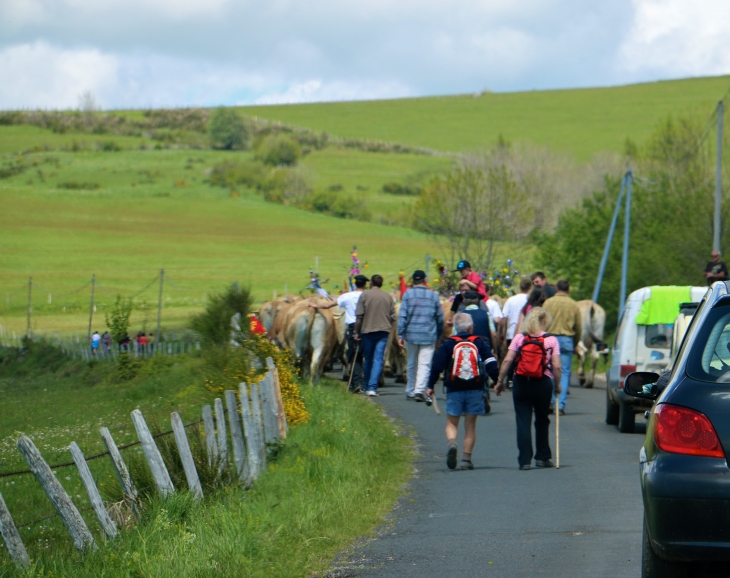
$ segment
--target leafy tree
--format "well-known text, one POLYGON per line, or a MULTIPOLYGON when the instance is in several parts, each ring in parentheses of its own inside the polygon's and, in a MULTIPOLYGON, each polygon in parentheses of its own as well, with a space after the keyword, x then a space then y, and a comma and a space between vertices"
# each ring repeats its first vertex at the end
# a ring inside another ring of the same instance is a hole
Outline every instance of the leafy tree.
POLYGON ((132 310, 132 300, 128 298, 124 298, 118 294, 116 300, 111 312, 105 314, 106 323, 109 329, 114 342, 119 343, 128 333, 130 322, 130 317, 132 310))
POLYGON ((249 128, 239 114, 233 108, 219 107, 212 112, 208 124, 208 131, 211 139, 216 145, 228 150, 235 149, 245 149, 249 141, 249 128))
POLYGON ((210 297, 204 311, 191 318, 190 327, 201 335, 205 343, 221 346, 230 342, 232 329, 231 318, 237 314, 241 314, 240 326, 242 334, 248 334, 249 329, 248 318, 253 302, 253 297, 249 288, 239 288, 235 285, 231 285, 223 292, 210 297))
POLYGON ((289 136, 283 134, 267 135, 259 144, 256 157, 264 163, 273 166, 294 166, 302 155, 299 143, 289 136))

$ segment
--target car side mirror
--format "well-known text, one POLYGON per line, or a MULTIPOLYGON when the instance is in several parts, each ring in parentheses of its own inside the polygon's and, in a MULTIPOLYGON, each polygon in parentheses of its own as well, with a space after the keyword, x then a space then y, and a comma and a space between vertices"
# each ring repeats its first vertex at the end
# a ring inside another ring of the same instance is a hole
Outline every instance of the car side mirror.
POLYGON ((660 392, 657 383, 660 377, 659 374, 652 372, 633 372, 626 377, 624 383, 624 392, 628 395, 639 398, 645 399, 654 400, 658 397, 660 392))

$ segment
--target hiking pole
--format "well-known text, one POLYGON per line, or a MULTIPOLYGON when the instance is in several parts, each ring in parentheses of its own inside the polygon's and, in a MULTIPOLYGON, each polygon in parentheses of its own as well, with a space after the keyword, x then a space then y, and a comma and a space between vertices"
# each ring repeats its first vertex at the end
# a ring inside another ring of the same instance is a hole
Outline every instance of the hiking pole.
POLYGON ((556 395, 555 411, 556 423, 556 469, 560 469, 560 461, 559 438, 559 409, 558 396, 556 395))
POLYGON ((354 373, 354 368, 357 358, 359 351, 359 341, 356 346, 356 349, 355 354, 350 365, 350 375, 348 381, 348 393, 350 390, 351 384, 354 373))
POLYGON ((435 391, 432 397, 432 404, 437 415, 441 416, 441 412, 436 399, 436 394, 435 391))

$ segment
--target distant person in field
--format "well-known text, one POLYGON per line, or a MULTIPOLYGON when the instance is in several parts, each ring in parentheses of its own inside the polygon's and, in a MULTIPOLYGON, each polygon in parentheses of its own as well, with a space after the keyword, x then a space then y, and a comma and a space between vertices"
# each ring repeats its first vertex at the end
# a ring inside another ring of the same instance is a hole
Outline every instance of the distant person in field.
POLYGON ((354 276, 355 290, 343 294, 329 304, 317 304, 310 301, 310 306, 316 309, 328 309, 337 306, 344 308, 345 312, 345 321, 347 328, 347 348, 346 359, 351 371, 350 387, 349 392, 356 393, 363 389, 363 347, 355 341, 356 309, 361 296, 365 292, 367 283, 369 279, 363 275, 354 276))
POLYGON ((580 311, 575 301, 569 295, 571 286, 567 280, 563 279, 557 282, 557 292, 555 296, 546 300, 543 306, 552 319, 547 331, 556 336, 560 346, 560 357, 562 369, 562 376, 560 384, 559 410, 560 415, 564 415, 569 387, 573 353, 575 348, 581 340, 582 332, 582 319, 580 311))
POLYGON ((707 265, 705 269, 705 277, 707 280, 708 286, 717 281, 724 281, 728 279, 728 270, 726 264, 721 259, 721 253, 718 251, 712 251, 711 256, 711 260, 707 265))
POLYGON ((395 303, 393 297, 388 293, 382 291, 383 277, 376 274, 371 277, 371 288, 363 293, 358 302, 356 310, 355 341, 360 340, 364 355, 364 391, 368 396, 373 397, 377 396, 377 387, 383 368, 385 350, 395 317, 395 303))
POLYGON ((480 275, 472 270, 470 262, 462 259, 457 265, 457 269, 453 272, 460 272, 462 279, 460 282, 465 282, 471 290, 476 291, 483 299, 487 299, 487 292, 482 279, 480 275))
POLYGON ((104 356, 108 355, 112 344, 112 340, 111 336, 108 331, 105 331, 101 337, 102 351, 104 356))
POLYGON ((534 287, 543 289, 548 299, 552 297, 556 294, 556 286, 549 284, 544 273, 539 271, 532 274, 531 278, 534 287))
POLYGON ((430 375, 431 362, 434 355, 436 343, 444 331, 444 317, 438 294, 426 285, 426 272, 417 269, 412 276, 413 286, 404 293, 399 312, 397 331, 399 347, 407 349, 407 373, 406 399, 422 402, 428 401, 425 393, 430 375))
POLYGON ((531 468, 533 457, 531 426, 532 417, 534 412, 535 446, 534 458, 536 467, 541 468, 553 467, 551 450, 549 445, 550 403, 554 388, 560 394, 561 368, 560 348, 557 338, 545 333, 551 321, 550 315, 542 308, 534 307, 526 317, 524 332, 516 334, 512 340, 507 354, 500 368, 498 382, 495 391, 498 396, 505 390, 509 371, 517 359, 513 382, 513 402, 516 420, 519 470, 527 470, 531 468))
POLYGON ((144 332, 141 332, 141 333, 138 339, 138 344, 141 351, 141 352, 146 354, 148 348, 149 340, 144 332))
POLYGON ((92 355, 97 355, 100 345, 101 341, 101 337, 98 332, 99 331, 95 331, 91 337, 91 351, 92 355))

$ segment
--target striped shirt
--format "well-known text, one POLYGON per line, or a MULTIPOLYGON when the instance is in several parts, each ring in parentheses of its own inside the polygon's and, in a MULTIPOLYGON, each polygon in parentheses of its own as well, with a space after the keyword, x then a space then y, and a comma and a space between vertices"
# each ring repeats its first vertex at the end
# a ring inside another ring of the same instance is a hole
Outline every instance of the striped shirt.
POLYGON ((399 313, 397 332, 399 338, 405 339, 408 343, 425 345, 434 344, 443 332, 444 322, 444 317, 438 294, 422 284, 411 288, 404 294, 399 313))

